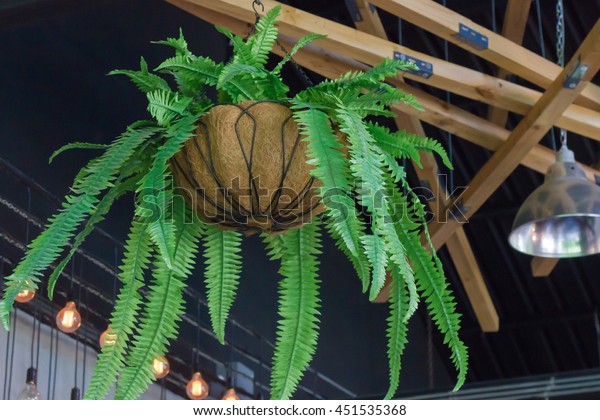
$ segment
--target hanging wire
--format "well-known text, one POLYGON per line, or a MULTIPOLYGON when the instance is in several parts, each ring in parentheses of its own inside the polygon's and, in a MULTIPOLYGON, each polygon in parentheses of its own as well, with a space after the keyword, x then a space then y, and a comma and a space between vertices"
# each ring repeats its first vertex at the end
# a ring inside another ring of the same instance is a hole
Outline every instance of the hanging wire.
MULTIPOLYGON (((39 299, 40 298, 36 299, 34 303, 35 309, 35 313, 39 315, 37 331, 36 359, 35 368, 37 372, 39 367, 40 348, 41 334, 42 314, 39 310, 39 299)), ((41 287, 39 290, 40 294, 42 292, 41 287)))
POLYGON ((55 336, 55 346, 54 361, 54 365, 52 381, 52 398, 54 401, 55 397, 56 389, 56 384, 58 361, 59 339, 59 333, 57 329, 55 336))
POLYGON ((49 353, 48 372, 48 382, 47 395, 49 400, 51 396, 51 382, 53 370, 52 360, 53 360, 54 343, 55 327, 54 329, 51 322, 50 325, 50 348, 49 353))
POLYGON ((10 399, 11 390, 12 386, 12 379, 14 360, 14 354, 15 342, 17 330, 17 319, 18 309, 16 306, 13 311, 13 314, 12 331, 13 329, 11 348, 10 365, 8 383, 7 399, 10 399))
MULTIPOLYGON (((453 145, 453 134, 447 130, 446 135, 448 147, 448 157, 450 162, 454 165, 454 161, 453 154, 454 156, 453 145)), ((447 189, 451 195, 454 190, 454 171, 449 171, 449 175, 448 177, 449 181, 447 189)), ((446 62, 449 62, 449 44, 446 39, 444 42, 444 58, 446 62)), ((446 91, 446 101, 450 106, 452 102, 450 91, 446 91)), ((443 0, 443 6, 447 8, 447 0, 443 0)))
MULTIPOLYGON (((75 339, 76 344, 75 348, 75 352, 74 373, 74 387, 77 388, 78 386, 78 372, 79 350, 79 342, 81 338, 80 335, 80 328, 76 330, 75 339)), ((78 294, 77 301, 80 305, 81 301, 81 282, 80 280, 78 288, 78 294)), ((72 261, 72 269, 71 276, 73 279, 74 273, 74 258, 72 261)), ((80 271, 81 269, 81 263, 80 265, 80 271)), ((79 278, 81 279, 81 274, 79 278)))
MULTIPOLYGON (((83 396, 85 394, 86 376, 87 347, 87 345, 84 345, 83 356, 82 377, 82 381, 81 392, 83 396)), ((84 319, 88 319, 89 313, 88 309, 89 307, 89 293, 87 287, 85 290, 85 310, 84 315, 85 313, 84 319)), ((85 332, 84 337, 88 337, 87 331, 88 325, 85 321, 83 327, 85 332)), ((80 278, 83 278, 81 272, 80 274, 80 278)))
POLYGON ((495 0, 491 0, 491 4, 492 22, 492 29, 494 33, 497 33, 497 25, 496 6, 496 2, 495 0))
POLYGON ((433 352, 433 330, 432 321, 430 315, 427 318, 427 349, 428 371, 428 385, 430 390, 434 388, 435 385, 434 380, 434 375, 433 352))

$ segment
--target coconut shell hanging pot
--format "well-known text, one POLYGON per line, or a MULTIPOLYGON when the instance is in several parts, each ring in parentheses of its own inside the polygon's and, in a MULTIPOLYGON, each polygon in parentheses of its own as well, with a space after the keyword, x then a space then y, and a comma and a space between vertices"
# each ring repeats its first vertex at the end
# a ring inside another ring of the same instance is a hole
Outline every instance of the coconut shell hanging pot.
POLYGON ((257 232, 276 233, 301 226, 323 210, 318 193, 319 182, 310 175, 311 165, 307 163, 306 143, 302 141, 298 127, 289 108, 283 103, 271 101, 249 102, 238 104, 218 104, 200 119, 195 135, 174 158, 172 164, 177 184, 192 207, 206 222, 215 223, 224 229, 236 229, 251 234, 257 232))

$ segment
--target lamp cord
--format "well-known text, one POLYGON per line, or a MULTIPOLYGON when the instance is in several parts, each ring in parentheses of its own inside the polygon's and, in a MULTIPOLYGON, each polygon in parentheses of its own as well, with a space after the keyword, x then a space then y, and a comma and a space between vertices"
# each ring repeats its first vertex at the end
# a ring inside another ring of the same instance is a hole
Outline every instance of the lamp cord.
MULTIPOLYGON (((446 134, 448 147, 448 158, 451 163, 454 164, 454 160, 453 155, 454 155, 453 146, 453 134, 447 130, 446 134)), ((447 187, 449 194, 452 194, 454 190, 454 171, 450 170, 448 178, 448 185, 447 187)), ((446 39, 444 42, 444 57, 446 62, 449 62, 449 44, 446 39)), ((452 104, 450 91, 446 91, 446 102, 450 105, 452 104)), ((447 0, 443 0, 443 6, 447 8, 447 0)))

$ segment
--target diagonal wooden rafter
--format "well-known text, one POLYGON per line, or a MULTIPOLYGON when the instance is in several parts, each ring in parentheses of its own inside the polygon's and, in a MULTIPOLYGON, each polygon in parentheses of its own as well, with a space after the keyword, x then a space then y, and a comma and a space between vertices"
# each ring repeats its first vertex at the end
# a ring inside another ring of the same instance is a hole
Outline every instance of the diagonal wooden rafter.
MULTIPOLYGON (((432 0, 372 0, 373 4, 467 50, 510 72, 515 74, 545 89, 558 77, 562 70, 560 66, 538 55, 516 43, 501 36, 432 0), (488 38, 488 48, 479 50, 464 42, 456 37, 461 23, 488 38)), ((594 110, 600 110, 600 86, 589 84, 583 90, 580 97, 576 98, 574 102, 594 110)))
MULTIPOLYGON (((540 97, 542 93, 497 78, 420 53, 386 40, 359 31, 272 0, 262 0, 267 10, 277 5, 283 7, 278 26, 280 33, 292 39, 296 39, 308 33, 326 33, 328 37, 317 40, 315 44, 327 51, 342 51, 347 58, 371 65, 379 63, 383 58, 392 57, 396 51, 431 63, 434 70, 433 75, 426 79, 412 73, 404 73, 403 78, 416 80, 425 84, 446 90, 458 95, 525 115, 540 97)), ((600 112, 592 111, 572 104, 557 121, 557 126, 593 139, 600 140, 600 112)), ((255 18, 254 13, 247 3, 236 0, 186 0, 188 3, 203 7, 244 22, 253 23, 255 18)))
MULTIPOLYGON (((516 168, 533 147, 535 147, 553 125, 556 119, 572 101, 576 99, 589 83, 600 67, 600 20, 598 20, 571 60, 528 114, 517 126, 508 139, 494 154, 476 175, 470 183, 461 200, 466 218, 472 216, 516 168), (578 64, 588 66, 588 70, 574 89, 568 89, 563 86, 565 79, 578 64)), ((448 223, 432 226, 432 240, 436 246, 445 243, 460 225, 451 219, 448 223)))
MULTIPOLYGON (((529 15, 531 4, 531 0, 508 0, 502 27, 501 34, 505 38, 518 44, 522 44, 529 15)), ((497 107, 491 107, 488 114, 488 119, 495 124, 505 128, 508 118, 508 111, 497 107)), ((506 80, 512 73, 502 68, 498 68, 497 78, 506 80)))
MULTIPOLYGON (((446 244, 451 258, 481 328, 485 332, 497 332, 499 328, 499 317, 469 241, 464 230, 460 227, 446 244)), ((427 153, 420 153, 421 167, 414 162, 413 167, 419 179, 427 184, 427 188, 433 193, 430 203, 431 208, 446 208, 448 193, 445 188, 441 185, 439 177, 439 167, 434 157, 427 153)), ((362 31, 386 39, 388 38, 376 10, 370 7, 368 0, 357 0, 356 4, 362 19, 355 21, 355 26, 362 31)), ((395 122, 399 129, 404 129, 423 137, 425 136, 425 131, 419 119, 409 114, 398 113, 395 122)))

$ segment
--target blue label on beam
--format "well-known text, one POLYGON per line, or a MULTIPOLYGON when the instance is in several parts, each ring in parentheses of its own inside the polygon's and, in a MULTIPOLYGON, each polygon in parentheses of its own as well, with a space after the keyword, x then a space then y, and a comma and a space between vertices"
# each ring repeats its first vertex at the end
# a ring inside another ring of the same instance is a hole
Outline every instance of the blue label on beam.
POLYGON ((415 58, 399 52, 394 52, 394 60, 398 60, 407 62, 416 65, 418 69, 414 70, 408 70, 409 73, 417 75, 426 79, 430 78, 433 74, 433 67, 431 63, 415 58))
POLYGON ((484 50, 488 48, 489 41, 488 37, 480 33, 461 23, 459 25, 459 33, 455 34, 454 33, 454 37, 466 44, 477 50, 484 50))

